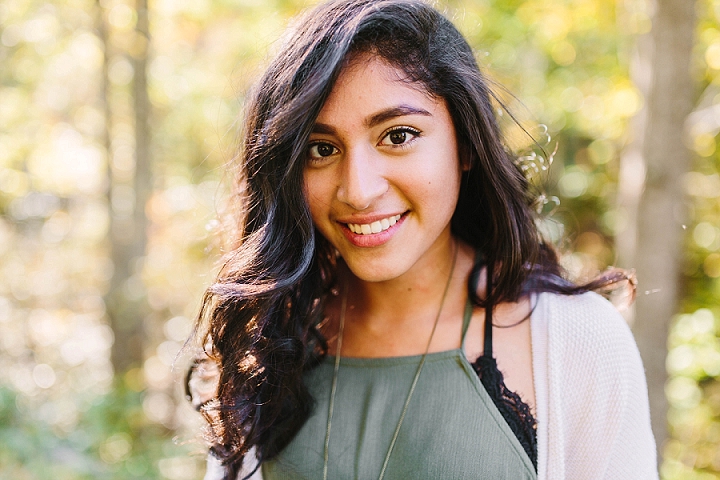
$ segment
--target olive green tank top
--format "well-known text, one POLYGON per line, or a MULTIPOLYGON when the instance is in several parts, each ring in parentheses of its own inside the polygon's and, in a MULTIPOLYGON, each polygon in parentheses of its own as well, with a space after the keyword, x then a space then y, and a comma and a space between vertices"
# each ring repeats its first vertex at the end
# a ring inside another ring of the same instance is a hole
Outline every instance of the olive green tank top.
MULTIPOLYGON (((463 320, 461 349, 428 354, 387 466, 385 479, 445 479, 449 480, 492 479, 528 480, 538 478, 529 457, 496 407, 464 354, 465 336, 472 312, 472 306, 468 303, 463 320)), ((374 480, 378 478, 413 379, 422 355, 384 358, 341 358, 340 363, 329 447, 328 480, 374 480)), ((322 480, 328 408, 335 358, 327 356, 320 365, 306 374, 305 381, 316 403, 311 415, 297 434, 278 456, 262 464, 263 480, 288 479, 322 480)))

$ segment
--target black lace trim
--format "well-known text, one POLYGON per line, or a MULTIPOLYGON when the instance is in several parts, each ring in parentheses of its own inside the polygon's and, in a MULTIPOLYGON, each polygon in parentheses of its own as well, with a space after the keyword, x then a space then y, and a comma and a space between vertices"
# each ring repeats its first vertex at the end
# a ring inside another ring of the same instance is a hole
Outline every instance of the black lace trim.
POLYGON ((503 374, 499 370, 495 359, 490 356, 481 355, 472 365, 472 366, 495 405, 519 441, 537 471, 537 440, 536 427, 537 423, 531 412, 529 407, 518 394, 508 389, 504 382, 503 374))

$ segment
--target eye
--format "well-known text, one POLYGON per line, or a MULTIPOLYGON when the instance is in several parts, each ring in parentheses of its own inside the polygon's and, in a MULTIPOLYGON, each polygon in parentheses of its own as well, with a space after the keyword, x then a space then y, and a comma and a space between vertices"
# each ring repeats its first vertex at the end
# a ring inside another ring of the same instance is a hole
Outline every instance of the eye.
POLYGON ((308 156, 310 160, 319 160, 330 156, 336 154, 339 150, 331 144, 323 142, 317 142, 309 145, 308 152, 308 156))
POLYGON ((410 127, 395 127, 386 133, 379 144, 393 147, 398 146, 404 146, 408 144, 418 137, 420 136, 420 131, 410 127))

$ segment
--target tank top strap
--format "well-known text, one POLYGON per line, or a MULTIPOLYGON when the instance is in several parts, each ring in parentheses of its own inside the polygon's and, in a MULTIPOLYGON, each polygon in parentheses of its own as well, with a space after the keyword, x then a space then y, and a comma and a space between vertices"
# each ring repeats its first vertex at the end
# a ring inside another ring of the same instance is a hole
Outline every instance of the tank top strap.
MULTIPOLYGON (((468 295, 464 313, 461 338, 461 347, 464 352, 466 335, 470 324, 474 308, 470 295, 468 295)), ((482 270, 481 270, 480 266, 486 264, 484 254, 478 249, 475 253, 475 265, 472 273, 473 277, 472 284, 477 285, 477 280, 482 270)), ((486 336, 485 346, 487 349, 487 331, 486 336)), ((491 346, 490 351, 491 353, 492 347, 491 346)))
POLYGON ((465 342, 466 336, 473 312, 473 305, 471 299, 468 297, 465 307, 463 318, 461 338, 461 347, 464 352, 465 342))
MULTIPOLYGON (((492 345, 492 307, 487 309, 484 327, 484 343, 483 356, 491 357, 493 356, 492 345)), ((473 309, 472 302, 468 299, 465 308, 463 319, 461 339, 461 348, 464 352, 468 328, 472 317, 473 309)))
MULTIPOLYGON (((486 307, 484 326, 483 356, 488 357, 493 357, 492 345, 493 307, 495 307, 491 304, 486 307)), ((472 317, 473 309, 473 304, 469 295, 465 307, 463 319, 461 339, 461 347, 464 352, 465 346, 465 341, 468 328, 472 317)), ((487 279, 486 277, 487 293, 489 295, 492 288, 492 277, 490 273, 491 269, 490 266, 486 271, 487 279)))

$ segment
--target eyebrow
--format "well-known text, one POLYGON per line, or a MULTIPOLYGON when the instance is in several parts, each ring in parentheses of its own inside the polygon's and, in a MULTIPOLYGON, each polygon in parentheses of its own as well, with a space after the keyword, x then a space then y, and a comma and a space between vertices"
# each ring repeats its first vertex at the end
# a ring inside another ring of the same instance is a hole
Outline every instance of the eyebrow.
MULTIPOLYGON (((415 107, 405 104, 391 107, 380 111, 368 117, 364 122, 367 127, 374 127, 388 120, 398 117, 412 115, 432 116, 432 114, 426 110, 421 108, 415 107)), ((313 128, 313 133, 326 134, 335 134, 336 130, 333 126, 321 123, 316 123, 313 128)))
POLYGON ((405 104, 401 104, 401 105, 390 107, 368 117, 365 121, 366 126, 373 127, 390 119, 402 116, 411 115, 415 115, 432 116, 431 113, 421 108, 415 107, 405 104))

